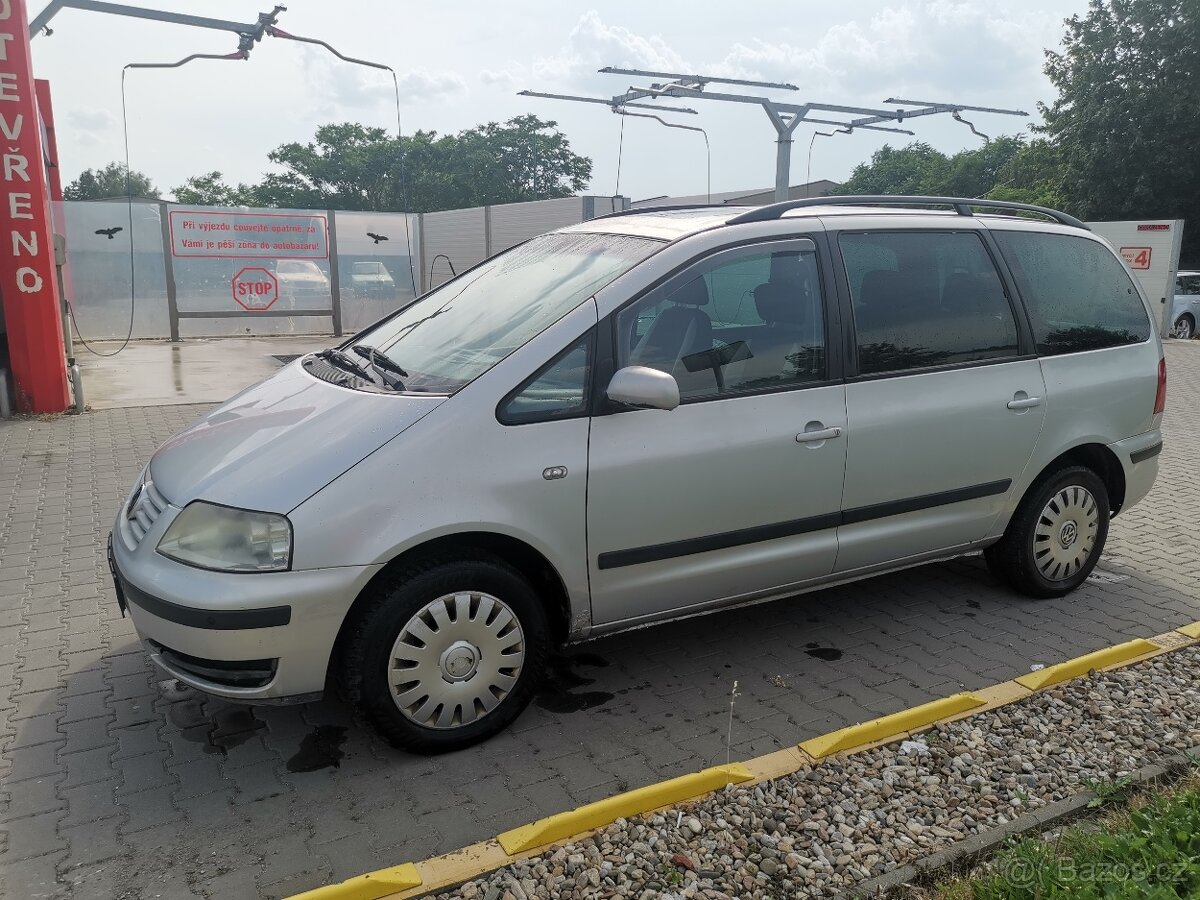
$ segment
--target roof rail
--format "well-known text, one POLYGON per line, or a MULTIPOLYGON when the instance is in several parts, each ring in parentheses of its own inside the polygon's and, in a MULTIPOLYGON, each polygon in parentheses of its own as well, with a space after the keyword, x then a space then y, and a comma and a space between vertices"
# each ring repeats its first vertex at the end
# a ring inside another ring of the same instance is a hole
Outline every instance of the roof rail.
POLYGON ((1086 224, 1074 217, 1056 210, 1035 205, 1012 201, 913 195, 840 195, 784 201, 757 208, 731 218, 726 224, 739 224, 775 220, 790 210, 801 208, 837 205, 860 206, 948 206, 961 216, 973 216, 972 208, 1011 210, 1037 213, 1066 226, 1090 230, 1086 224))
POLYGON ((667 205, 642 207, 638 208, 634 207, 624 210, 620 210, 594 217, 588 221, 593 221, 600 219, 633 215, 644 213, 652 213, 685 210, 712 209, 728 209, 728 207, 720 204, 665 204, 667 205))

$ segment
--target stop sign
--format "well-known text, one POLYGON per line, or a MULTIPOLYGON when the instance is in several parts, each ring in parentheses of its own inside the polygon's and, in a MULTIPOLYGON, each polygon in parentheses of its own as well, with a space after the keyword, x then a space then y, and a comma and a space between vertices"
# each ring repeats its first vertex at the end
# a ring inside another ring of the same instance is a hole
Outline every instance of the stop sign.
POLYGON ((263 311, 270 308, 277 300, 279 295, 277 279, 273 273, 263 267, 244 267, 232 278, 232 297, 239 305, 250 311, 263 311))

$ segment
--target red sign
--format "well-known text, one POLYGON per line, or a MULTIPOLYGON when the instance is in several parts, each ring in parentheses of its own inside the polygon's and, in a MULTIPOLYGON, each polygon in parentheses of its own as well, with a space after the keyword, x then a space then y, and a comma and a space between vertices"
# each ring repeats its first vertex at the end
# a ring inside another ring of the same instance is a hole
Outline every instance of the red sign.
POLYGON ((1152 249, 1148 247, 1120 247, 1120 253, 1131 269, 1138 270, 1149 270, 1151 266, 1152 249))
POLYGON ((268 309, 277 301, 279 293, 277 279, 273 273, 263 267, 244 267, 232 278, 232 296, 237 303, 247 310, 256 312, 268 309))
POLYGON ((1171 226, 1167 223, 1146 223, 1137 225, 1137 231, 1169 231, 1171 226))
POLYGON ((69 399, 50 222, 49 193, 30 56, 30 41, 25 0, 0 0, 0 296, 3 300, 8 344, 15 386, 16 406, 20 412, 48 413, 65 411, 69 399))

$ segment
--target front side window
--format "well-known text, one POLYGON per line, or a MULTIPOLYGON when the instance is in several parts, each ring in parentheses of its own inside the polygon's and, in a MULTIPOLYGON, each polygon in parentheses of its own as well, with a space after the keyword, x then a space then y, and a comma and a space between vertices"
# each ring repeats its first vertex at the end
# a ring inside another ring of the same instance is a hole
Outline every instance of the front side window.
POLYGON ((582 416, 587 412, 588 390, 590 374, 592 338, 590 334, 562 353, 503 401, 498 412, 498 418, 504 424, 521 424, 582 416))
POLYGON ((481 375, 663 245, 661 241, 607 234, 554 233, 543 235, 487 261, 453 281, 429 293, 394 316, 359 336, 359 341, 377 349, 408 373, 403 379, 406 391, 452 393, 481 375))
POLYGON ((673 375, 679 384, 681 401, 710 399, 731 393, 789 388, 826 379, 825 338, 820 280, 815 247, 807 240, 800 249, 751 251, 702 264, 622 311, 617 318, 618 364, 652 367, 673 375))
POLYGON ((852 295, 860 374, 873 374, 1010 357, 1018 353, 1018 335, 1015 318, 997 270, 977 233, 910 232, 842 233, 839 243, 852 295))
POLYGON ((1051 233, 996 230, 994 234, 1010 266, 1028 308, 1039 353, 1049 355, 1084 351, 1143 342, 1150 337, 1150 322, 1144 306, 1128 273, 1111 251, 1101 244, 1087 238, 1051 233))

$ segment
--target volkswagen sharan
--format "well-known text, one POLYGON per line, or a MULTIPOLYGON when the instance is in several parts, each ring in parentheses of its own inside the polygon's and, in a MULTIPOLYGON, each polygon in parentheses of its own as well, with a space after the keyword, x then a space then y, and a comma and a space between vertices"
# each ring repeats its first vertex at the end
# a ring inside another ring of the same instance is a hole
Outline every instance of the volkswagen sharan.
POLYGON ((1080 587, 1102 553, 1111 518, 1144 498, 1157 476, 1166 383, 1163 349, 1146 299, 1112 247, 1068 215, 1018 204, 948 198, 835 197, 750 208, 688 208, 618 213, 540 236, 499 254, 331 349, 303 356, 181 431, 155 453, 119 512, 110 542, 117 593, 155 663, 180 682, 216 696, 249 703, 301 702, 337 689, 394 745, 424 753, 462 747, 504 729, 527 705, 556 647, 632 627, 798 593, 973 551, 1018 595, 1050 599, 1080 587))

